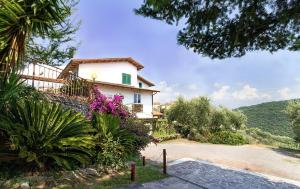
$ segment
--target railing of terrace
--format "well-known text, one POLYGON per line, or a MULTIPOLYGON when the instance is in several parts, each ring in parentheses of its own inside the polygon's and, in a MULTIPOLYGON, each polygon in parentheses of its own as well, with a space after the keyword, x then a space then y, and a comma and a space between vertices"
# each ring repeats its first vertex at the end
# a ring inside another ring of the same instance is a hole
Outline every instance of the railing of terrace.
POLYGON ((73 97, 81 97, 88 98, 90 95, 91 82, 79 77, 74 73, 70 73, 66 76, 62 78, 60 75, 62 71, 62 69, 56 67, 40 64, 34 63, 36 64, 29 64, 19 71, 19 74, 23 80, 24 79, 26 84, 33 87, 40 91, 44 92, 48 94, 57 95, 63 95, 73 97))
POLYGON ((87 114, 89 110, 88 104, 91 94, 92 82, 85 79, 79 77, 74 73, 70 73, 66 76, 62 77, 61 73, 63 70, 59 68, 51 66, 40 64, 29 64, 19 71, 19 74, 24 81, 28 86, 31 86, 44 94, 47 99, 53 102, 62 104, 64 106, 72 109, 78 112, 83 112, 81 113, 87 114))

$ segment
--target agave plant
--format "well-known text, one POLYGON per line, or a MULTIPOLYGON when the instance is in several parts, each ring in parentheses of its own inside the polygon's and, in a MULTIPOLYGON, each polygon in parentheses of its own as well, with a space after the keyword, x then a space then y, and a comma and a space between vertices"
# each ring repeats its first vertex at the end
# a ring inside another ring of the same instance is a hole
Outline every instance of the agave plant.
POLYGON ((13 101, 18 98, 24 88, 21 87, 23 82, 22 81, 20 77, 14 72, 10 73, 7 78, 3 77, 0 76, 0 109, 3 110, 4 106, 9 103, 13 101))
POLYGON ((92 149, 94 146, 94 138, 92 132, 94 131, 84 116, 79 113, 75 113, 68 109, 63 108, 61 105, 42 101, 35 101, 21 100, 9 109, 7 115, 0 115, 0 132, 1 130, 9 137, 10 147, 10 151, 18 153, 18 157, 34 164, 41 168, 49 168, 49 166, 57 165, 65 168, 70 169, 76 165, 80 164, 84 165, 88 163, 92 154, 92 149))

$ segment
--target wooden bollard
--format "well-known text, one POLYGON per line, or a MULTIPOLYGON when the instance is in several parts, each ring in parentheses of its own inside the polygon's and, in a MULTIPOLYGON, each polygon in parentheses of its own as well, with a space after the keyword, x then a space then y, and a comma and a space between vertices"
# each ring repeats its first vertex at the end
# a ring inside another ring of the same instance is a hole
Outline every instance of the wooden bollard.
POLYGON ((163 174, 167 174, 167 166, 166 163, 167 165, 166 154, 166 149, 163 149, 163 174))
POLYGON ((145 156, 143 156, 142 159, 142 165, 145 166, 146 164, 145 156))
POLYGON ((131 181, 135 181, 136 177, 136 166, 135 162, 132 162, 131 165, 131 181))

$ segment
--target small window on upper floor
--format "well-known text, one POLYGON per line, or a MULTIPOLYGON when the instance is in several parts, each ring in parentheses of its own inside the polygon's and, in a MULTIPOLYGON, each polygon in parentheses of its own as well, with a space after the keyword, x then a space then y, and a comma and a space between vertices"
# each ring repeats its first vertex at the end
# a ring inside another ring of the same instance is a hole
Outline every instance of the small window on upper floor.
POLYGON ((130 74, 122 73, 122 84, 132 85, 131 84, 131 75, 130 74))
POLYGON ((143 84, 142 86, 142 82, 139 82, 139 88, 142 88, 143 84))

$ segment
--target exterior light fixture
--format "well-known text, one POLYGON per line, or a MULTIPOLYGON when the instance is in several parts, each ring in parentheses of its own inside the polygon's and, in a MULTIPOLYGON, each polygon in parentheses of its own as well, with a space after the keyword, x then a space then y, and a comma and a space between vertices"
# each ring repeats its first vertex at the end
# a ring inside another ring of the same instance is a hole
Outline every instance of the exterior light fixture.
POLYGON ((97 75, 94 71, 91 75, 91 77, 93 81, 94 83, 96 78, 97 78, 97 75))

